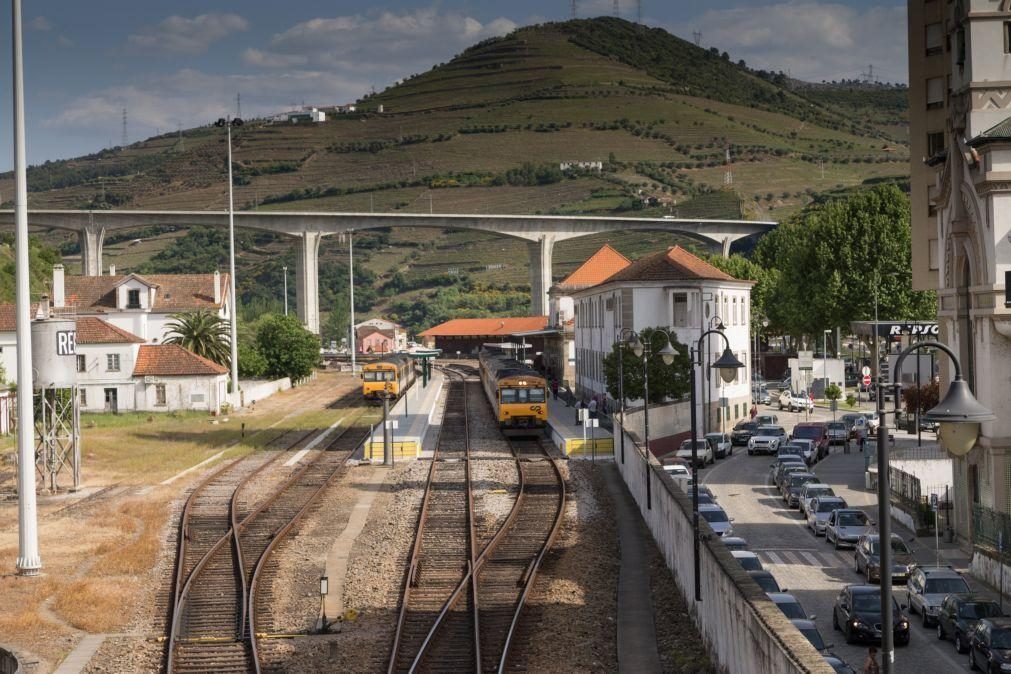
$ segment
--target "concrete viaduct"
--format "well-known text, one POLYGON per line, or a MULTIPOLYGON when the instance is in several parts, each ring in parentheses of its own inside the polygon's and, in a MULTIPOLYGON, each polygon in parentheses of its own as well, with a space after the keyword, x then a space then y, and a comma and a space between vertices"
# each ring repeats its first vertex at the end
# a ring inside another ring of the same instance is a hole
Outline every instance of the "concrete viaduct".
MULTIPOLYGON (((525 240, 529 251, 533 315, 547 314, 547 292, 551 284, 553 247, 556 242, 583 236, 614 231, 660 230, 691 237, 727 255, 732 243, 742 238, 771 230, 777 223, 736 220, 664 219, 570 216, 419 214, 242 211, 235 213, 235 226, 271 232, 295 238, 298 245, 296 280, 297 307, 299 316, 310 330, 319 333, 318 252, 322 237, 356 231, 393 227, 479 230, 525 240)), ((28 221, 31 228, 51 228, 77 232, 81 245, 83 274, 101 275, 103 242, 106 232, 150 226, 199 226, 228 227, 228 211, 52 210, 29 210, 28 221)), ((13 227, 13 210, 0 211, 0 227, 13 227)))

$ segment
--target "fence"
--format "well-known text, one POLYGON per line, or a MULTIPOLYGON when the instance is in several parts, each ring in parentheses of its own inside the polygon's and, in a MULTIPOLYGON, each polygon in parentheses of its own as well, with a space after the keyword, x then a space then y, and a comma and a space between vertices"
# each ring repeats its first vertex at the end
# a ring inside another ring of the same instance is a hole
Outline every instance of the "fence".
POLYGON ((918 477, 893 466, 889 466, 889 485, 892 501, 912 518, 913 528, 917 534, 924 532, 933 533, 936 518, 931 503, 930 495, 936 493, 938 502, 938 511, 951 511, 950 493, 950 485, 931 485, 925 488, 918 477))
POLYGON ((1006 513, 1000 512, 978 504, 974 504, 972 510, 972 520, 973 542, 976 547, 999 551, 1002 547, 1005 554, 1011 543, 1011 517, 1006 513))

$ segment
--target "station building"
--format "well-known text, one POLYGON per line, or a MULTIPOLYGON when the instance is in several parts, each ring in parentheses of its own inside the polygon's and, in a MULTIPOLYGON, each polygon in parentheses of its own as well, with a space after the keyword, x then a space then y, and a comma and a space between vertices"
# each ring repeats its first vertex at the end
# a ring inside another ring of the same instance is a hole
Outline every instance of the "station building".
POLYGON ((426 347, 440 349, 445 357, 452 357, 458 353, 462 356, 473 357, 477 355, 485 343, 499 342, 515 343, 515 336, 526 332, 529 336, 523 338, 523 344, 530 344, 525 349, 527 359, 532 359, 536 353, 544 351, 545 339, 543 335, 529 334, 544 330, 548 323, 548 316, 534 316, 530 317, 474 318, 453 319, 417 334, 426 347))
MULTIPOLYGON (((717 373, 708 368, 698 381, 697 399, 701 408, 700 422, 707 431, 726 428, 747 416, 751 405, 750 376, 750 292, 754 282, 735 279, 679 246, 635 260, 597 284, 573 292, 575 325, 576 392, 580 397, 606 396, 614 408, 616 395, 605 389, 604 357, 611 352, 622 331, 662 327, 687 346, 696 345, 703 332, 715 326, 717 319, 721 319, 732 351, 745 366, 731 384, 724 384, 717 373)), ((716 336, 709 336, 705 358, 711 363, 724 351, 724 342, 716 336)), ((626 405, 641 405, 641 401, 628 401, 626 405)))

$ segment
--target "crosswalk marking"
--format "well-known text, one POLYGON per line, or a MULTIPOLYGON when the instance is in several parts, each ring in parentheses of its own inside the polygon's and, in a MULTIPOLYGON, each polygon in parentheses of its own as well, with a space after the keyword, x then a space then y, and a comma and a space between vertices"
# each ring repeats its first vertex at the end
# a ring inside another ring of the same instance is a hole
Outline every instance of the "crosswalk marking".
POLYGON ((779 556, 774 552, 768 551, 770 552, 759 553, 768 559, 766 560, 774 564, 783 564, 783 563, 779 556))
POLYGON ((809 552, 800 551, 802 552, 798 553, 812 565, 817 566, 822 565, 822 562, 809 552))
POLYGON ((843 552, 832 550, 821 551, 807 550, 793 550, 777 549, 775 550, 760 550, 756 551, 763 563, 775 565, 795 565, 834 568, 840 567, 845 568, 851 567, 853 562, 852 557, 843 552))

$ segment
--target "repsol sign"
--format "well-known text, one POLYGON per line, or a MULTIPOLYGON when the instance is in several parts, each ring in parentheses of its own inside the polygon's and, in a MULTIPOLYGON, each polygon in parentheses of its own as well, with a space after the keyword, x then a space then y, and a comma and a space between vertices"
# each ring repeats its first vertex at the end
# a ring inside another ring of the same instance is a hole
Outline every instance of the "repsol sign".
POLYGON ((891 323, 878 325, 878 335, 883 336, 896 337, 903 336, 937 337, 939 334, 939 325, 935 323, 891 323))

